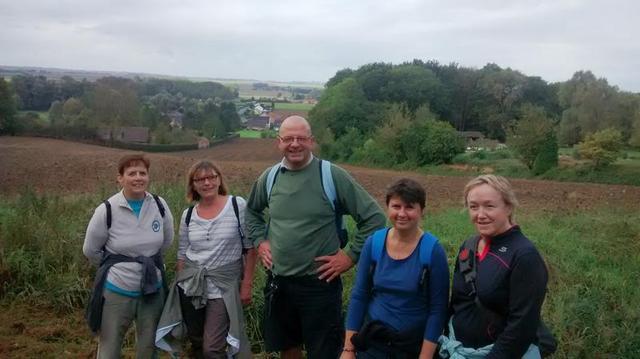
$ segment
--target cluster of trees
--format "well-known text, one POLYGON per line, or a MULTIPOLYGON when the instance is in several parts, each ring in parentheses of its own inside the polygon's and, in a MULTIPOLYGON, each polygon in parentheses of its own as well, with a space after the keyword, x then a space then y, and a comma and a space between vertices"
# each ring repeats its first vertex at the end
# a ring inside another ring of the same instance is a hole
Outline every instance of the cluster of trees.
MULTIPOLYGON (((11 84, 15 94, 15 101, 19 110, 30 111, 49 111, 49 126, 58 128, 79 127, 90 129, 102 127, 143 126, 149 127, 163 142, 172 142, 170 133, 178 130, 169 126, 172 114, 181 120, 182 128, 192 132, 192 136, 223 137, 240 126, 240 118, 236 113, 235 104, 231 101, 237 97, 237 90, 233 90, 215 82, 194 82, 179 80, 103 77, 94 82, 78 81, 70 77, 66 76, 57 81, 48 79, 43 76, 30 76, 20 75, 11 78, 11 84)), ((184 134, 174 134, 176 138, 185 139, 184 134)), ((23 127, 33 125, 24 123, 23 127)))
POLYGON ((0 135, 7 134, 14 135, 17 129, 16 118, 15 120, 16 108, 15 97, 8 83, 2 78, 0 78, 0 135))
MULTIPOLYGON (((619 131, 622 145, 640 146, 640 95, 621 91, 617 87, 609 85, 605 79, 597 78, 589 71, 579 71, 567 82, 549 84, 537 76, 527 76, 517 71, 490 63, 480 69, 462 67, 454 63, 446 65, 433 61, 415 60, 397 65, 382 63, 367 64, 355 70, 347 69, 339 71, 326 83, 326 90, 310 116, 324 151, 335 158, 352 159, 353 154, 371 151, 373 144, 381 146, 380 130, 391 128, 389 124, 402 118, 422 123, 424 118, 432 118, 431 122, 443 121, 458 131, 480 131, 490 139, 511 143, 526 165, 535 173, 541 173, 557 164, 557 150, 559 145, 572 146, 584 141, 590 136, 606 129, 619 131), (403 117, 398 117, 397 105, 402 107, 403 117), (431 116, 417 115, 426 108, 431 116), (346 148, 348 144, 357 147, 350 151, 346 148)), ((419 158, 405 160, 416 163, 433 163, 448 162, 450 155, 434 159, 424 154, 419 158)), ((390 157, 402 162, 402 157, 390 157)), ((420 148, 410 145, 414 152, 420 148)), ((453 146, 451 152, 460 148, 453 146)))

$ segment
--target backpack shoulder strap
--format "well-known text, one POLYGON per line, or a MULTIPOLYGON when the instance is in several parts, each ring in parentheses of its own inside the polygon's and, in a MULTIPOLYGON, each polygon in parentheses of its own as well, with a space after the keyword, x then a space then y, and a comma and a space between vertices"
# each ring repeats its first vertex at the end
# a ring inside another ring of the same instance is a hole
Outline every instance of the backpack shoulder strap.
POLYGON ((271 167, 267 175, 266 184, 265 182, 267 197, 269 200, 271 193, 272 189, 275 183, 276 178, 282 165, 282 163, 280 162, 271 167))
POLYGON ((430 265, 433 249, 438 241, 437 237, 428 232, 425 232, 422 237, 420 244, 419 253, 420 261, 423 267, 430 267, 430 265))
POLYGON ((319 166, 322 188, 334 212, 334 215, 337 233, 340 244, 340 248, 344 248, 348 241, 348 233, 343 216, 344 212, 338 200, 337 193, 332 174, 332 165, 330 161, 319 159, 319 166))
POLYGON ((323 189, 323 190, 329 201, 334 211, 336 211, 337 203, 337 195, 334 181, 333 180, 331 168, 331 163, 332 162, 320 159, 320 171, 323 189))
POLYGON ((419 260, 423 267, 422 272, 420 278, 419 284, 422 289, 423 294, 427 297, 430 295, 429 290, 429 284, 430 268, 431 260, 433 249, 438 241, 437 237, 428 232, 425 232, 422 237, 419 246, 419 260))
POLYGON ((187 213, 185 219, 185 225, 188 227, 190 223, 193 212, 195 206, 193 205, 192 205, 187 209, 187 213))
POLYGON ((244 246, 245 235, 242 229, 240 218, 239 209, 236 196, 232 196, 232 204, 234 212, 237 222, 237 227, 238 233, 240 237, 242 252, 243 254, 247 252, 247 250, 244 246))
POLYGON ((371 257, 372 264, 378 263, 382 257, 385 242, 389 228, 378 229, 372 236, 371 257))
POLYGON ((165 209, 158 195, 154 194, 152 194, 152 196, 154 199, 156 203, 162 218, 166 217, 165 216, 165 209))
POLYGON ((105 205, 106 211, 106 217, 107 229, 110 229, 112 221, 112 214, 111 205, 109 201, 108 200, 104 200, 103 203, 105 205))
POLYGON ((475 254, 480 237, 476 235, 465 240, 462 251, 458 254, 459 266, 460 271, 463 275, 465 282, 471 286, 472 290, 472 294, 476 294, 476 288, 475 281, 476 277, 475 254))
POLYGON ((236 196, 232 196, 232 204, 237 223, 238 232, 242 240, 246 239, 242 229, 241 224, 239 209, 236 196))

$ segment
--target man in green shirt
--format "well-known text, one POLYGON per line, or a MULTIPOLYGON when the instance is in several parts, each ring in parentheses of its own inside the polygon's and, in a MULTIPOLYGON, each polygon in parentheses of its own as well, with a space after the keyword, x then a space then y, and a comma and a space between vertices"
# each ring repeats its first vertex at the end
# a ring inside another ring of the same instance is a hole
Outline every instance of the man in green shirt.
POLYGON ((335 212, 323 189, 319 160, 311 154, 315 144, 308 121, 301 116, 291 116, 284 120, 279 130, 278 147, 284 156, 269 195, 267 191, 268 168, 254 183, 247 204, 247 227, 262 263, 271 273, 265 289, 265 310, 264 336, 267 351, 280 351, 283 358, 301 358, 303 344, 310 359, 337 358, 341 352, 344 329, 341 310, 342 285, 339 275, 351 268, 358 259, 365 239, 377 229, 384 227, 386 219, 379 205, 345 170, 332 164, 331 171, 339 207, 356 221, 358 230, 353 241, 344 250, 340 248, 340 240, 337 232, 335 212), (265 218, 265 208, 269 208, 268 227, 265 218))

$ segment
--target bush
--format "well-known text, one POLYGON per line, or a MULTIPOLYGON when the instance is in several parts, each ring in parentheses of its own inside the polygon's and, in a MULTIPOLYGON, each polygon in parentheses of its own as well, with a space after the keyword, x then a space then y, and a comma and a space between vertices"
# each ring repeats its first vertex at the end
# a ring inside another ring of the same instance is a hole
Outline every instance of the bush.
POLYGON ((513 149, 524 164, 533 172, 540 171, 544 172, 554 166, 557 166, 558 146, 555 138, 553 122, 546 116, 544 108, 530 105, 526 105, 521 108, 521 118, 509 137, 509 145, 513 149), (535 163, 538 162, 538 168, 534 170, 535 163))
POLYGON ((621 156, 623 142, 622 134, 618 130, 611 128, 599 131, 587 136, 584 141, 577 145, 577 150, 581 158, 583 158, 591 161, 593 168, 598 169, 607 166, 616 161, 617 158, 621 156))
POLYGON ((538 153, 533 164, 532 172, 536 175, 539 175, 546 172, 552 168, 557 167, 558 163, 558 144, 555 135, 552 134, 545 139, 545 140, 541 145, 538 153))

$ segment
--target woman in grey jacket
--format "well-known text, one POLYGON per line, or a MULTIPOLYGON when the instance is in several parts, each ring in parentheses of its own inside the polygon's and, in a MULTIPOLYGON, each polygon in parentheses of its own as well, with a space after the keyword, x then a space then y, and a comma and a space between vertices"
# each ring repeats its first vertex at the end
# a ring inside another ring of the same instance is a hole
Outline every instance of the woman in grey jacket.
POLYGON ((123 189, 97 207, 88 225, 83 247, 83 253, 92 263, 98 266, 94 288, 87 313, 87 318, 93 332, 99 334, 98 358, 120 358, 123 339, 132 322, 136 321, 136 358, 151 358, 156 357, 154 338, 157 324, 162 310, 165 297, 164 268, 161 257, 173 240, 173 218, 165 200, 146 191, 149 183, 149 160, 143 155, 134 154, 125 156, 119 160, 117 181, 123 189))

